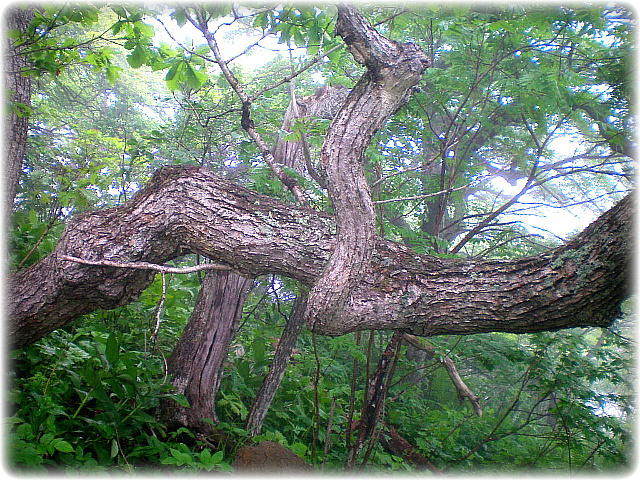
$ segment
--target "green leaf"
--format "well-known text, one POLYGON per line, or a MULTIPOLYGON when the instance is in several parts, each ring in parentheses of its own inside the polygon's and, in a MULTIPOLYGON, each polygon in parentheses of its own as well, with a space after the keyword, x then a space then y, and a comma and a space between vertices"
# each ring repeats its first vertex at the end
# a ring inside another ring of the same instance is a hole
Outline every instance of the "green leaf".
POLYGON ((217 451, 211 458, 211 462, 214 464, 218 464, 222 461, 224 456, 224 452, 220 450, 221 451, 217 451))
POLYGON ((154 27, 148 24, 141 22, 140 22, 136 25, 141 36, 149 38, 151 38, 155 36, 155 31, 154 27))
POLYGON ((110 66, 106 67, 105 72, 108 82, 113 85, 119 77, 120 73, 123 69, 117 66, 110 66))
POLYGON ((117 442, 115 438, 114 437, 111 441, 110 457, 113 458, 114 458, 118 455, 119 451, 118 443, 117 442))
POLYGON ((263 12, 255 17, 254 20, 253 26, 256 27, 263 29, 263 30, 267 28, 268 22, 267 12, 263 12))
POLYGON ((190 64, 186 64, 185 76, 187 85, 193 89, 197 89, 206 83, 207 77, 205 73, 200 70, 195 70, 190 64))
POLYGON ((148 50, 140 45, 137 45, 129 55, 127 55, 127 61, 129 65, 133 68, 138 68, 145 64, 148 58, 148 50))
POLYGON ((212 457, 211 451, 207 448, 201 452, 200 457, 201 462, 208 464, 210 461, 212 457))
POLYGON ((207 55, 210 51, 210 49, 209 45, 205 44, 198 46, 194 51, 195 54, 205 56, 203 55, 207 55))
MULTIPOLYGON (((336 49, 336 50, 332 52, 327 54, 328 59, 329 58, 330 62, 337 65, 340 62, 343 50, 344 49, 336 49)), ((336 45, 336 43, 332 43, 332 44, 327 45, 326 51, 332 48, 336 45)))
POLYGON ((168 81, 172 81, 176 76, 181 66, 182 66, 183 62, 180 61, 175 63, 170 67, 165 76, 165 80, 168 81))
POLYGON ((307 446, 301 443, 297 442, 291 446, 291 450, 297 455, 303 458, 307 451, 307 446))
POLYGON ((170 15, 173 20, 181 27, 185 25, 187 21, 187 18, 181 10, 177 10, 170 14, 170 15))
POLYGON ((190 464, 194 463, 192 458, 189 454, 181 452, 176 449, 172 448, 171 447, 170 452, 175 461, 174 463, 179 466, 181 466, 186 464, 190 464))
POLYGON ((260 362, 264 360, 265 356, 265 341, 263 337, 256 337, 253 342, 252 345, 253 354, 253 358, 255 362, 260 362))
POLYGON ((190 406, 188 399, 182 394, 169 394, 168 393, 167 398, 171 398, 173 400, 181 406, 187 408, 191 407, 190 406))
POLYGON ((113 365, 117 363, 119 356, 119 346, 115 331, 114 333, 113 331, 109 336, 106 343, 105 351, 105 355, 109 363, 113 365))

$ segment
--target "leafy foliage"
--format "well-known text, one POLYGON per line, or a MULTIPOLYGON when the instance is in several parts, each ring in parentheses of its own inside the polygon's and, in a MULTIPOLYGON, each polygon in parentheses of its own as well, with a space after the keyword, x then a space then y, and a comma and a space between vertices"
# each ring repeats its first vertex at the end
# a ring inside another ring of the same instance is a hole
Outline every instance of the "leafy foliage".
MULTIPOLYGON (((394 40, 418 42, 433 62, 410 100, 375 137, 366 154, 365 165, 379 213, 379 233, 424 253, 509 258, 540 254, 558 241, 530 228, 527 214, 583 204, 602 211, 631 187, 628 150, 633 132, 629 80, 632 26, 624 8, 595 6, 426 6, 362 6, 373 23, 394 40)), ((26 268, 51 252, 67 220, 81 211, 122 204, 142 186, 156 167, 165 163, 196 163, 274 197, 291 202, 291 196, 266 167, 259 149, 240 128, 240 103, 219 71, 204 38, 177 44, 155 40, 154 18, 168 23, 166 12, 133 5, 49 5, 37 11, 29 32, 7 32, 25 47, 33 68, 27 73, 37 78, 31 111, 30 137, 23 178, 10 233, 11 268, 26 268)), ((379 436, 390 424, 438 469, 460 472, 483 470, 594 472, 621 470, 630 466, 632 404, 630 312, 610 330, 580 330, 528 335, 494 334, 430 339, 435 357, 403 344, 388 389, 379 436), (468 386, 480 399, 484 415, 478 418, 467 400, 461 400, 440 359, 450 357, 468 386)), ((133 305, 89 316, 12 355, 8 455, 10 466, 17 470, 92 472, 104 470, 229 470, 234 451, 224 452, 189 430, 163 424, 156 414, 160 400, 170 398, 184 406, 186 399, 171 392, 164 366, 191 312, 200 284, 197 274, 170 278, 157 340, 150 340, 162 287, 158 278, 133 305)), ((278 441, 314 465, 340 470, 356 440, 353 426, 361 417, 366 387, 392 334, 375 332, 321 339, 303 330, 259 438, 278 441)), ((256 130, 266 138, 299 139, 304 131, 316 160, 329 120, 298 122, 295 132, 281 132, 283 114, 291 99, 289 83, 274 81, 295 72, 295 96, 313 95, 320 82, 353 87, 361 71, 335 36, 335 7, 293 5, 242 7, 211 3, 202 10, 212 25, 233 24, 240 32, 292 49, 255 68, 229 63, 251 97, 256 130), (320 53, 326 59, 309 64, 320 53)), ((242 326, 233 342, 216 402, 219 429, 243 442, 248 434, 242 427, 270 363, 299 286, 276 276, 258 278, 244 308, 242 326)), ((413 471, 410 461, 384 450, 374 435, 366 468, 382 471, 413 471)), ((289 171, 301 184, 316 209, 331 209, 323 192, 304 172, 289 171)), ((178 7, 169 17, 180 27, 189 27, 185 12, 178 7)), ((190 255, 182 263, 193 264, 202 260, 190 255)))
MULTIPOLYGON (((57 331, 45 340, 14 354, 11 402, 12 414, 7 420, 11 427, 10 434, 9 462, 17 469, 51 470, 63 466, 70 471, 92 471, 119 468, 129 471, 172 465, 190 470, 228 469, 221 451, 212 453, 210 449, 196 442, 190 432, 167 432, 164 426, 156 420, 154 413, 161 397, 174 397, 164 377, 162 356, 157 352, 138 350, 142 340, 134 333, 114 331, 113 326, 98 319, 88 325, 57 331)), ((185 403, 185 398, 175 398, 178 402, 185 403)))

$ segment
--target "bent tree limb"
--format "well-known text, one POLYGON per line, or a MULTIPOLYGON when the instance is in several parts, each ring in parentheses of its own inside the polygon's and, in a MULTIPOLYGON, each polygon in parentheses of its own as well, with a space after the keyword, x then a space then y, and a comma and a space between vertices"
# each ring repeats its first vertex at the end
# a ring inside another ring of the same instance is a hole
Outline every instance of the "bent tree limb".
MULTIPOLYGON (((474 408, 474 411, 479 417, 482 416, 482 410, 480 405, 478 396, 474 394, 464 382, 460 376, 454 363, 447 355, 443 355, 440 360, 444 367, 457 392, 459 399, 467 398, 474 408)), ((408 334, 404 334, 403 339, 406 344, 410 345, 414 348, 424 351, 430 358, 434 358, 436 355, 436 349, 430 345, 425 345, 417 338, 408 334)))
MULTIPOLYGON (((274 272, 312 287, 320 276, 336 244, 335 219, 302 207, 287 205, 244 188, 197 166, 172 166, 159 169, 147 185, 132 200, 118 207, 82 214, 70 221, 53 253, 36 264, 10 276, 9 311, 12 316, 8 333, 14 348, 34 342, 68 322, 94 310, 114 308, 134 301, 153 280, 154 271, 85 265, 63 259, 64 254, 89 260, 140 261, 161 264, 188 252, 200 254, 249 277, 274 272)), ((352 300, 328 328, 316 328, 318 334, 338 335, 362 329, 403 329, 416 335, 469 334, 496 331, 523 333, 583 326, 607 326, 618 316, 620 303, 627 297, 632 261, 631 229, 634 210, 632 197, 626 197, 567 244, 542 255, 513 260, 475 260, 444 258, 418 254, 400 244, 376 237, 372 260, 362 280, 352 292, 352 300)))
POLYGON ((349 94, 330 125, 321 150, 321 167, 325 176, 328 195, 334 207, 337 227, 337 241, 323 272, 309 293, 305 319, 310 328, 327 329, 349 301, 352 291, 366 272, 374 250, 375 214, 370 191, 362 165, 363 155, 373 136, 392 114, 408 100, 411 88, 417 84, 427 66, 427 57, 416 45, 399 43, 388 39, 375 30, 370 24, 354 7, 342 4, 338 8, 336 31, 343 39, 354 59, 366 67, 366 71, 349 94))

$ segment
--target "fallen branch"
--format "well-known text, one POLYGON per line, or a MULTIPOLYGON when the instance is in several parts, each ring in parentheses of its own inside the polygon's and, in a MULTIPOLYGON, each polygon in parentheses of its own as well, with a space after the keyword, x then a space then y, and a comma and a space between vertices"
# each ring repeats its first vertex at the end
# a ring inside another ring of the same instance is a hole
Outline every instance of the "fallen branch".
POLYGON ((392 425, 385 424, 386 429, 380 436, 380 442, 383 448, 388 452, 399 457, 416 466, 418 470, 422 470, 426 469, 437 475, 443 474, 431 461, 416 451, 416 448, 407 440, 399 434, 392 425))

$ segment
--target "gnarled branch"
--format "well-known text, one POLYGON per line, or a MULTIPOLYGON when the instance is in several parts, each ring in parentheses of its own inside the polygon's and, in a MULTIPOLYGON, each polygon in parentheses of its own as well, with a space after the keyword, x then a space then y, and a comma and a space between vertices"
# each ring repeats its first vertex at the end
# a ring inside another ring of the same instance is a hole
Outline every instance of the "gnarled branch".
MULTIPOLYGON (((295 279, 308 286, 315 284, 336 245, 336 224, 334 218, 300 207, 287 205, 244 188, 197 166, 173 166, 161 168, 133 199, 119 207, 82 214, 70 221, 54 251, 40 262, 11 276, 9 289, 10 335, 14 347, 31 343, 73 319, 100 308, 113 308, 132 302, 154 280, 154 271, 86 265, 63 259, 64 255, 87 259, 161 264, 192 251, 249 276, 274 273, 295 279)), ((420 255, 402 245, 376 237, 373 258, 362 280, 354 289, 349 307, 341 312, 329 328, 317 328, 318 333, 336 335, 363 329, 403 329, 416 335, 467 334, 495 331, 522 333, 581 326, 608 326, 619 313, 619 305, 629 293, 628 280, 631 274, 633 207, 632 197, 628 196, 566 245, 539 256, 510 260, 467 260, 420 255)))

